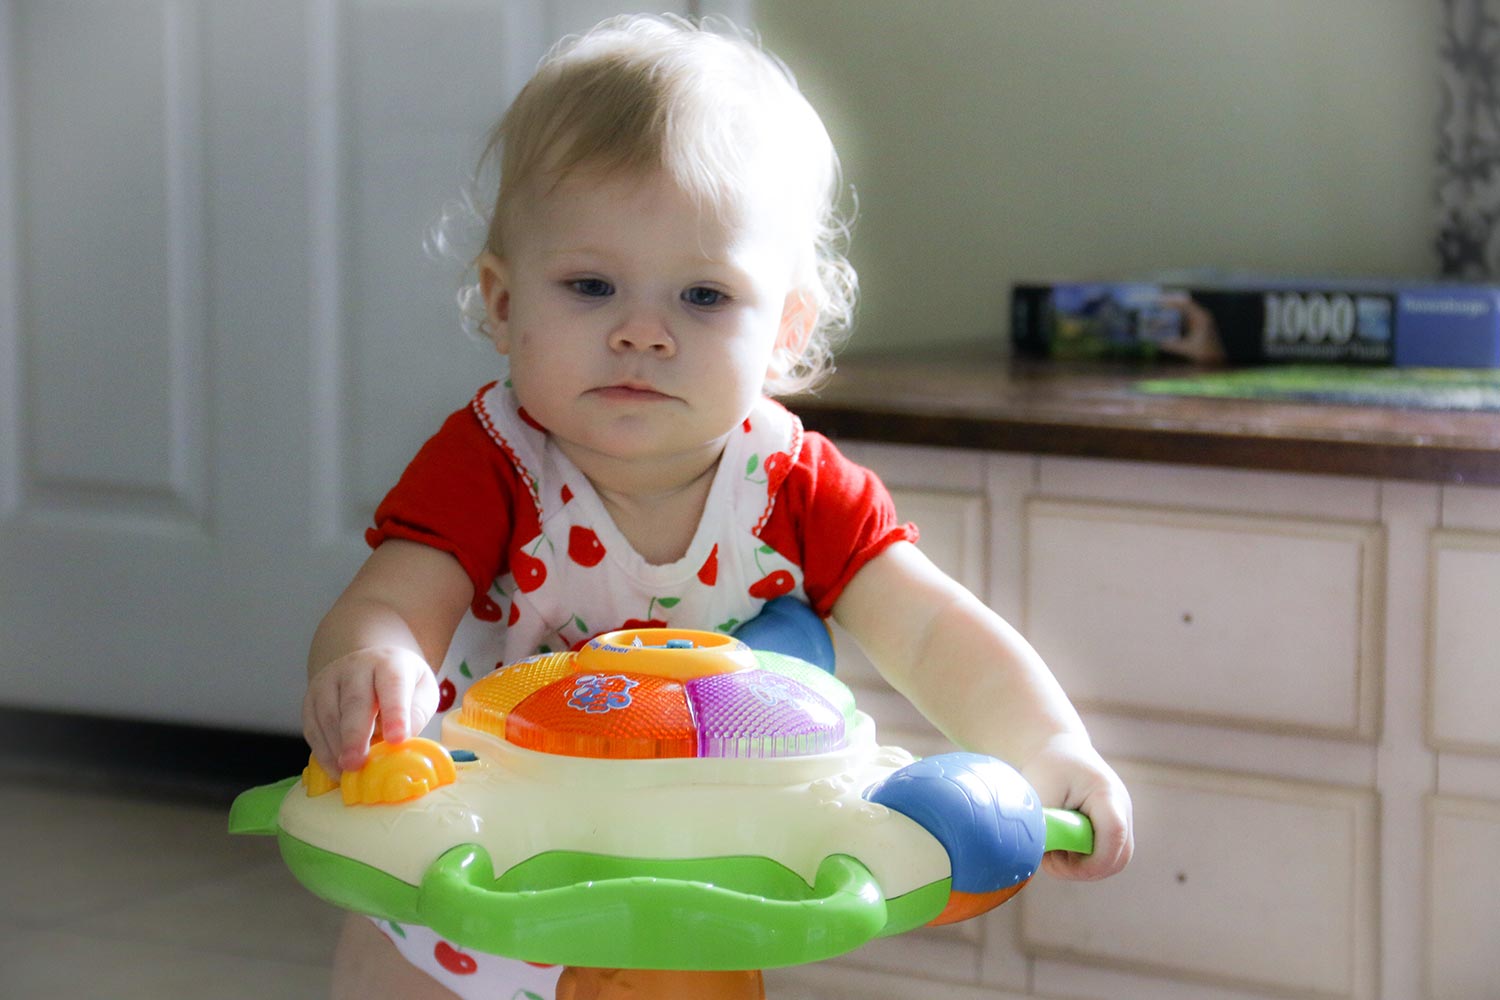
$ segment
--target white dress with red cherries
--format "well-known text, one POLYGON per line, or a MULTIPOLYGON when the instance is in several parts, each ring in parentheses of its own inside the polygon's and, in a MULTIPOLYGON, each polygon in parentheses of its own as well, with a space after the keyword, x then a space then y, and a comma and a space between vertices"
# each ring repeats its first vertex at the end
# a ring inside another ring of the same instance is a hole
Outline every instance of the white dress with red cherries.
MULTIPOLYGON (((480 391, 469 407, 491 443, 505 455, 524 494, 513 499, 507 566, 476 598, 457 631, 440 673, 440 711, 453 707, 474 680, 503 665, 540 653, 576 648, 593 636, 613 629, 669 625, 727 632, 756 615, 767 601, 788 594, 807 600, 802 567, 762 539, 762 532, 775 512, 781 486, 798 461, 806 438, 799 420, 776 402, 763 398, 727 441, 700 523, 685 555, 669 565, 649 564, 620 533, 588 480, 520 406, 509 388, 497 383, 480 391)), ((552 997, 559 970, 461 950, 428 929, 375 921, 407 958, 461 996, 521 1000, 552 997)), ((857 472, 875 485, 848 502, 891 508, 862 526, 850 523, 850 537, 806 539, 806 545, 840 545, 860 551, 852 559, 866 560, 891 540, 916 537, 911 525, 896 527, 888 495, 865 469, 857 472)), ((411 530, 389 501, 377 515, 372 544, 392 536, 414 538, 454 550, 468 569, 475 563, 437 529, 411 530)), ((819 448, 812 474, 834 483, 848 464, 828 442, 813 435, 819 448)), ((833 523, 859 521, 833 515, 833 523)), ((831 606, 832 596, 819 595, 822 604, 831 606)), ((426 734, 436 738, 436 718, 426 734)), ((447 502, 425 508, 447 510, 447 502)))
POLYGON ((513 546, 509 566, 474 603, 457 630, 439 677, 445 701, 460 697, 471 681, 502 665, 539 653, 575 649, 592 636, 616 629, 672 625, 728 632, 757 613, 767 600, 787 594, 804 597, 801 568, 757 537, 774 508, 776 494, 802 446, 803 432, 797 417, 765 398, 728 440, 705 506, 705 513, 686 553, 674 563, 654 566, 639 555, 619 531, 588 480, 517 403, 511 390, 496 384, 476 397, 472 407, 488 434, 516 468, 538 518, 540 533, 513 546))

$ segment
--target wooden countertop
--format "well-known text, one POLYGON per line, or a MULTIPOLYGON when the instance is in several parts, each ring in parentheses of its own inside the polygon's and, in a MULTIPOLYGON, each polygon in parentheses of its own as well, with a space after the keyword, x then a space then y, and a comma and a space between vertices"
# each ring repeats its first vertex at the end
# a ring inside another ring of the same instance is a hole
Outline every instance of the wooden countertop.
POLYGON ((1132 391, 1140 379, 1194 371, 1186 365, 1105 365, 1009 361, 1000 357, 955 355, 930 358, 877 357, 840 359, 837 373, 816 394, 787 398, 785 403, 802 417, 806 426, 834 438, 1000 451, 1447 483, 1500 484, 1500 414, 1354 406, 1151 396, 1132 391))

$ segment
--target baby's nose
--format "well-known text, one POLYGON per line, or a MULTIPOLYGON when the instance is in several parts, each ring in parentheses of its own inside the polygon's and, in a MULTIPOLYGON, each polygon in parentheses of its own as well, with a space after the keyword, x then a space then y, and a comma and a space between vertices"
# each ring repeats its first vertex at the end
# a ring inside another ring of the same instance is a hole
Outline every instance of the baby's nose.
POLYGON ((628 316, 610 333, 610 347, 617 351, 640 351, 659 356, 668 357, 675 353, 675 340, 661 317, 645 310, 628 316))

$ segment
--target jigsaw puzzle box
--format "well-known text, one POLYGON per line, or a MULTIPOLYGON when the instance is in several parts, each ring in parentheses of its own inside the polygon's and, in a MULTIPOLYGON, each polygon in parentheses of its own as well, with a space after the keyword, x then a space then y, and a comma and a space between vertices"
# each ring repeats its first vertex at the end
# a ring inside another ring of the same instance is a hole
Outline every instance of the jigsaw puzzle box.
POLYGON ((1019 356, 1067 359, 1086 358, 1215 357, 1230 364, 1317 363, 1480 368, 1500 367, 1500 286, 1450 283, 1238 279, 1225 281, 1023 282, 1011 287, 1011 338, 1019 356))

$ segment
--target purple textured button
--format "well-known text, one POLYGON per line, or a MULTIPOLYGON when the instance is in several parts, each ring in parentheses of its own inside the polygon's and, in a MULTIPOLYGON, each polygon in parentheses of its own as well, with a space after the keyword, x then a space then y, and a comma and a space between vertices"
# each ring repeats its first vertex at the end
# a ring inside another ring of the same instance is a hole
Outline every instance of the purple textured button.
POLYGON ((784 757, 824 753, 841 747, 845 739, 844 715, 817 692, 786 676, 760 669, 707 676, 687 682, 686 691, 698 730, 698 756, 745 758, 784 757))

